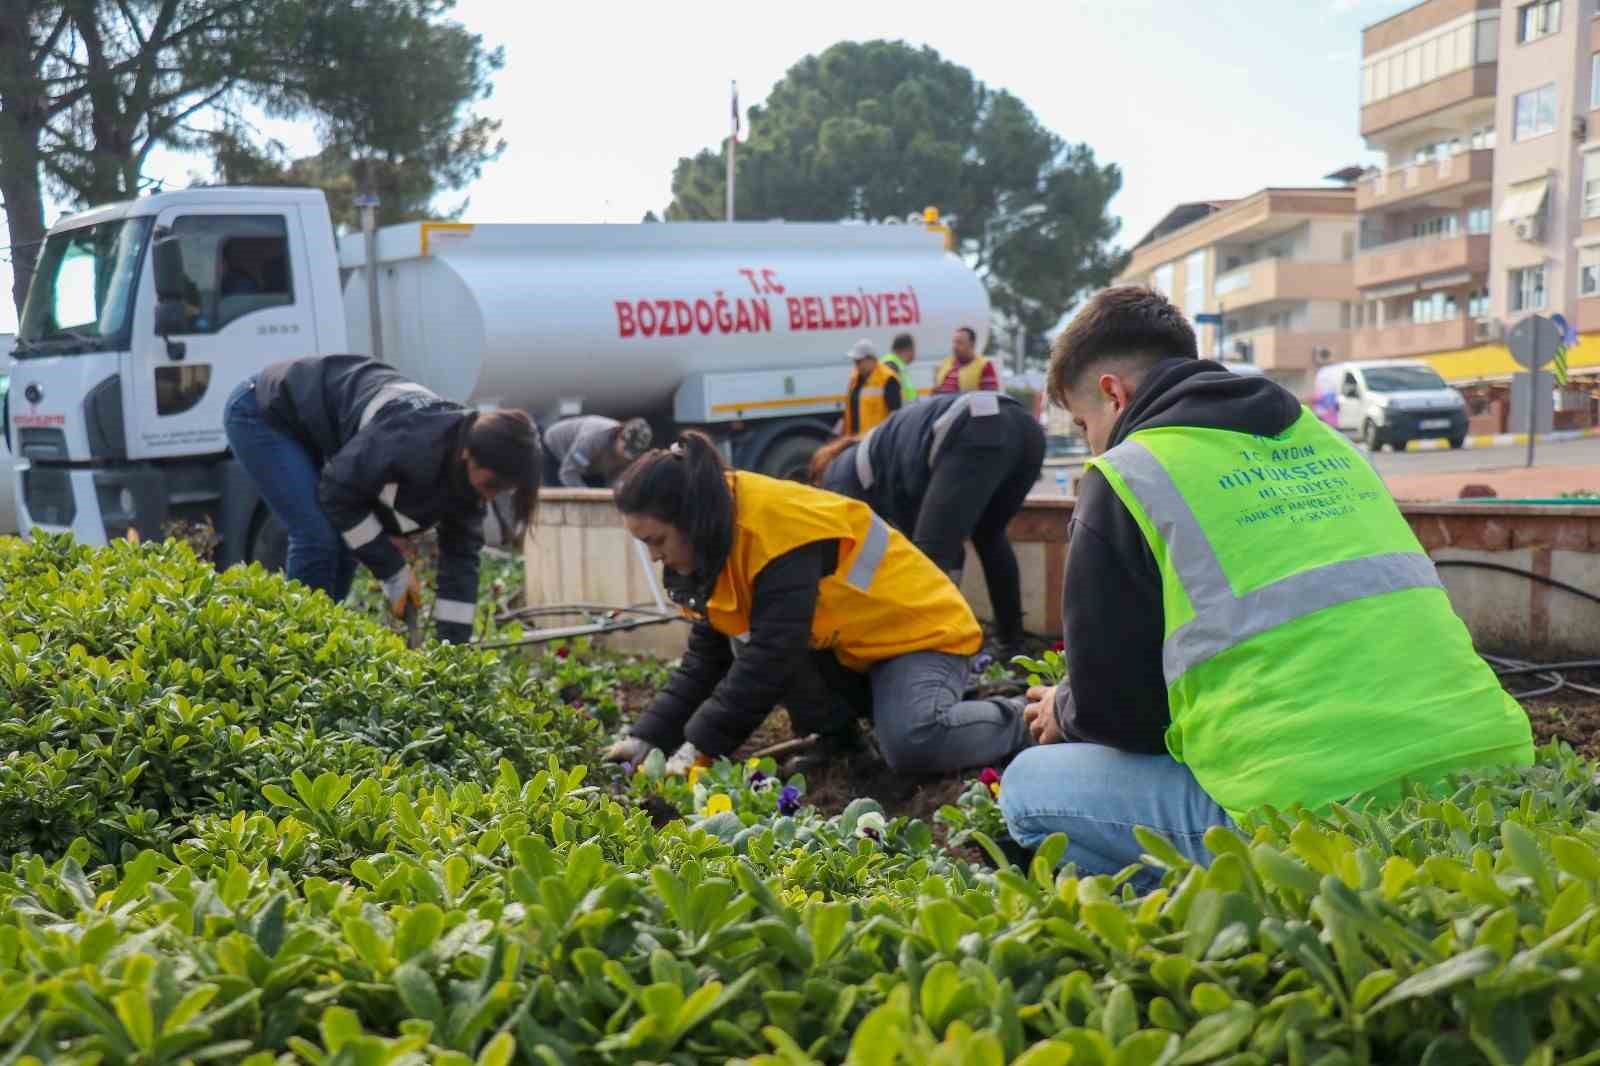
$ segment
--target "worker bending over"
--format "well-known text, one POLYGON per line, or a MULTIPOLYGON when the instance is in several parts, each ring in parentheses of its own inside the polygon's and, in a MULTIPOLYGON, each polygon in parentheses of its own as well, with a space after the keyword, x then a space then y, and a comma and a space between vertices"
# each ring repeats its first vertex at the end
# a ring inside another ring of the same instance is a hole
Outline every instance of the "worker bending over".
MULTIPOLYGON (((1012 838, 1029 848, 1058 831, 1068 835, 1067 859, 1089 874, 1109 874, 1140 860, 1134 825, 1155 829, 1191 858, 1207 860, 1202 835, 1265 805, 1322 809, 1333 803, 1394 802, 1414 784, 1432 785, 1456 770, 1533 761, 1529 720, 1477 654, 1434 569, 1375 470, 1348 442, 1268 378, 1238 376, 1197 357, 1194 333, 1179 310, 1156 291, 1121 286, 1099 293, 1055 341, 1048 382, 1051 398, 1069 412, 1096 454, 1081 480, 1071 530, 1063 596, 1068 681, 1030 691, 1027 713, 1040 746, 1024 751, 1004 773, 1000 800, 1012 838)), ((1150 888, 1155 876, 1146 870, 1135 883, 1150 888)))
POLYGON ((395 617, 420 604, 420 584, 391 538, 437 527, 440 560, 434 618, 440 640, 462 643, 470 638, 475 614, 486 502, 512 493, 514 518, 525 529, 536 502, 541 462, 539 436, 530 418, 521 411, 478 412, 444 400, 387 365, 362 356, 338 355, 306 358, 271 365, 239 385, 225 406, 225 431, 232 451, 288 534, 287 576, 342 601, 348 594, 358 559, 380 580, 395 617))
POLYGON ((1044 431, 1017 400, 1000 394, 981 392, 933 396, 897 413, 863 438, 846 438, 826 444, 813 459, 810 478, 818 486, 865 502, 902 532, 960 587, 966 541, 970 539, 983 569, 995 618, 996 655, 1004 659, 1022 652, 1023 618, 1018 564, 1006 530, 1039 477, 1045 450, 1044 431))
POLYGON ((885 363, 880 362, 871 342, 863 339, 854 344, 847 356, 855 364, 847 389, 846 406, 842 429, 844 436, 853 436, 867 431, 880 424, 902 406, 902 389, 900 379, 885 363))
POLYGON ((643 418, 634 418, 624 422, 598 415, 584 415, 563 419, 550 426, 543 435, 544 456, 544 479, 546 486, 608 488, 630 464, 649 448, 653 431, 643 418))
POLYGON ((608 753, 615 760, 638 761, 653 748, 673 753, 674 768, 734 753, 780 701, 788 709, 796 737, 818 732, 834 750, 849 749, 857 716, 870 713, 880 750, 897 772, 934 773, 1001 761, 1030 742, 1020 700, 962 701, 970 656, 980 648, 981 630, 961 593, 936 566, 865 504, 801 484, 728 469, 709 438, 690 431, 673 449, 650 452, 627 472, 615 495, 626 526, 665 567, 668 590, 694 622, 682 663, 644 715, 608 753))

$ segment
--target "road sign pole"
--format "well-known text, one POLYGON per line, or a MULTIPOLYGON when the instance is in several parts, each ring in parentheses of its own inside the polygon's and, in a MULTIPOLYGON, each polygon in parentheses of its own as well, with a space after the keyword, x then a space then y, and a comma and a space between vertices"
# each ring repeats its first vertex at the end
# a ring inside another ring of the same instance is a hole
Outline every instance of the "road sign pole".
POLYGON ((1539 398, 1540 381, 1542 376, 1541 369, 1536 365, 1531 369, 1529 396, 1529 414, 1526 467, 1533 468, 1535 461, 1535 445, 1538 426, 1539 398))

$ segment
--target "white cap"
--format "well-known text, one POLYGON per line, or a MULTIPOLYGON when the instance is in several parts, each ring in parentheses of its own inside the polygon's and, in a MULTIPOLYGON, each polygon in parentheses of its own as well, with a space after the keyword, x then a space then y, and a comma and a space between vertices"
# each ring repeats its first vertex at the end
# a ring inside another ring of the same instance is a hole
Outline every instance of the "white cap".
POLYGON ((852 362, 869 357, 875 358, 877 354, 875 346, 868 339, 860 339, 849 350, 847 357, 852 362))

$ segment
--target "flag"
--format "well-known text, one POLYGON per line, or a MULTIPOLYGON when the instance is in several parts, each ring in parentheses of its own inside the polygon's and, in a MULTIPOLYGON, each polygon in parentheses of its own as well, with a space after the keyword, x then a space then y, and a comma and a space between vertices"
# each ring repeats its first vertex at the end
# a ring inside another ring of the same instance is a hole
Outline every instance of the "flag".
POLYGON ((1551 315, 1551 320, 1561 332, 1562 336, 1555 353, 1553 364, 1553 376, 1558 387, 1565 387, 1568 383, 1567 349, 1578 344, 1578 335, 1574 324, 1570 323, 1560 314, 1551 315))
POLYGON ((734 143, 739 143, 741 127, 740 111, 738 102, 737 85, 736 80, 732 85, 732 139, 734 143))

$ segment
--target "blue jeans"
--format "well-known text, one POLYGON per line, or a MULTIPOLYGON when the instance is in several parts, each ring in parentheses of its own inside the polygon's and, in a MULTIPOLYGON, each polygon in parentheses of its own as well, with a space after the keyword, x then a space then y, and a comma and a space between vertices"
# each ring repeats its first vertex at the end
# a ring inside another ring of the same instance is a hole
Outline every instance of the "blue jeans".
POLYGON ((230 396, 225 407, 224 428, 233 454, 250 476, 262 498, 289 535, 285 575, 312 588, 325 590, 337 603, 349 594, 357 561, 321 509, 318 500, 320 465, 311 452, 296 438, 266 423, 259 408, 253 376, 240 385, 230 396))
MULTIPOLYGON (((1143 850, 1132 833, 1135 826, 1143 826, 1162 835, 1183 855, 1205 865, 1211 857, 1202 837, 1213 826, 1233 827, 1231 818, 1201 787, 1189 769, 1168 756, 1135 754, 1089 743, 1067 742, 1033 747, 1021 752, 1002 777, 1000 803, 1010 835, 1019 844, 1031 850, 1056 831, 1067 834, 1069 844, 1064 858, 1086 875, 1111 875, 1138 861, 1143 850)), ((1146 866, 1130 881, 1141 894, 1159 886, 1160 873, 1146 866)))

